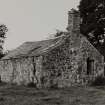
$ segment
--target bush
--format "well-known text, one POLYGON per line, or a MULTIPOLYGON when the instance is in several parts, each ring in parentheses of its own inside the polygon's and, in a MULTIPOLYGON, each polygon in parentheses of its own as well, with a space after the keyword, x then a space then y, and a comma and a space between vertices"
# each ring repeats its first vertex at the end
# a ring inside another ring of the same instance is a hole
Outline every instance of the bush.
POLYGON ((3 97, 0 97, 0 102, 2 101, 6 101, 5 100, 3 97))
POLYGON ((5 82, 0 81, 0 86, 4 86, 8 84, 5 82))
POLYGON ((105 86, 105 77, 101 76, 100 76, 96 78, 95 81, 92 82, 92 86, 105 86))
POLYGON ((56 82, 55 84, 52 78, 50 81, 50 89, 57 89, 58 88, 58 84, 56 82))
POLYGON ((58 85, 56 84, 54 84, 50 86, 50 89, 58 89, 58 85))
POLYGON ((36 87, 36 84, 32 82, 31 82, 26 85, 29 87, 36 87))

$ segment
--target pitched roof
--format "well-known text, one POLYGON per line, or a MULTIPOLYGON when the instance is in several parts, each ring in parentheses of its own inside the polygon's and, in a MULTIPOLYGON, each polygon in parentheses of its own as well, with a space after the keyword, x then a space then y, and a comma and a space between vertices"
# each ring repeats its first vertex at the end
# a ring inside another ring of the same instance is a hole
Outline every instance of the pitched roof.
POLYGON ((59 37, 47 40, 40 41, 30 42, 26 42, 21 45, 17 48, 11 51, 4 57, 1 59, 7 59, 16 58, 20 58, 26 56, 37 56, 43 53, 44 52, 48 51, 47 50, 52 48, 56 46, 56 44, 57 46, 59 42, 61 42, 63 37, 61 36, 59 37))

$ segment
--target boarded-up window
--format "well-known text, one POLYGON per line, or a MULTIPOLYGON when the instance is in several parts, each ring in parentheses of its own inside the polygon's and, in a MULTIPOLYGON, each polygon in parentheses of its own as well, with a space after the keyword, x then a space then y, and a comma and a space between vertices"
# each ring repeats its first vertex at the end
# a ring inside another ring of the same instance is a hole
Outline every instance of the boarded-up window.
POLYGON ((94 69, 94 60, 89 58, 87 60, 87 75, 91 75, 93 73, 94 69))

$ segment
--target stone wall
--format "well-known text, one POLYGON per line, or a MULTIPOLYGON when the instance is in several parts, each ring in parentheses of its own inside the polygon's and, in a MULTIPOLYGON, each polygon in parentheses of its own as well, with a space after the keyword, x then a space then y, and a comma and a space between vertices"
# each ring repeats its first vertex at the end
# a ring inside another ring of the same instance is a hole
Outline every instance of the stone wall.
POLYGON ((1 80, 5 82, 11 83, 15 83, 21 85, 19 84, 23 85, 21 84, 27 85, 29 83, 33 82, 37 84, 39 87, 40 83, 40 80, 39 82, 38 76, 40 76, 41 66, 41 56, 39 57, 25 57, 14 59, 6 60, 0 61, 0 72, 1 80))
POLYGON ((58 87, 68 87, 74 85, 85 85, 94 80, 98 75, 102 75, 104 71, 104 59, 102 55, 87 41, 85 37, 81 36, 82 35, 75 33, 70 34, 72 35, 68 35, 69 37, 65 39, 64 43, 63 43, 58 47, 57 47, 51 51, 50 51, 44 55, 43 56, 43 66, 42 71, 43 69, 42 81, 42 85, 45 87, 57 86, 58 87), (94 60, 94 71, 92 71, 91 75, 87 75, 87 59, 90 58, 94 60))

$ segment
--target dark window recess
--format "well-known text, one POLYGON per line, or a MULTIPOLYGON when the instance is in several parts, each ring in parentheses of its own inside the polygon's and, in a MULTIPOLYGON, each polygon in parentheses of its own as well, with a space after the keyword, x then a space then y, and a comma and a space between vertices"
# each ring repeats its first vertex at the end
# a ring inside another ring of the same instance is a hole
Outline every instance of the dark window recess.
MULTIPOLYGON (((104 64, 104 77, 105 75, 105 62, 104 64)), ((105 59, 105 58, 104 57, 104 59, 105 59)))
POLYGON ((35 76, 36 70, 36 64, 33 56, 33 68, 34 68, 33 73, 35 76))
POLYGON ((36 66, 34 62, 34 68, 33 73, 35 76, 36 70, 36 66))
POLYGON ((87 75, 91 75, 94 70, 94 60, 89 58, 87 60, 87 75))

